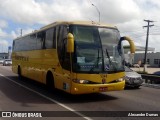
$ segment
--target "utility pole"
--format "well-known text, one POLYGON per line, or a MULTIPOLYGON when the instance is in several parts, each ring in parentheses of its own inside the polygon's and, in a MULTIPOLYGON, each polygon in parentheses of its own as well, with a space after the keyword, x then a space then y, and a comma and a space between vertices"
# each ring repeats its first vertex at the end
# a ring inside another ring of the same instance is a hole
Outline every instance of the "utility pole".
POLYGON ((20 31, 20 35, 22 38, 22 28, 20 31))
POLYGON ((143 20, 148 23, 146 26, 142 26, 145 27, 147 27, 147 31, 146 40, 145 52, 144 61, 144 71, 143 69, 144 73, 146 71, 146 67, 148 66, 146 66, 147 56, 148 46, 149 32, 149 28, 153 26, 154 26, 154 24, 152 25, 149 24, 154 22, 155 21, 147 20, 143 20))

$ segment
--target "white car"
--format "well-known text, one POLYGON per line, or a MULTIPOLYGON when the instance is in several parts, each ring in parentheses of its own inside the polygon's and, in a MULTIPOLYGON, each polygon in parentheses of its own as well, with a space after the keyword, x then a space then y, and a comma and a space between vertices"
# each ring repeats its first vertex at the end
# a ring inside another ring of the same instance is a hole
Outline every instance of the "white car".
POLYGON ((0 64, 3 64, 4 60, 5 59, 0 59, 0 64))
POLYGON ((141 76, 141 75, 129 68, 125 66, 125 87, 129 87, 138 88, 141 86, 144 81, 141 76))
POLYGON ((139 64, 134 64, 133 66, 137 68, 141 67, 140 66, 139 64))
POLYGON ((7 66, 12 65, 12 60, 10 59, 5 59, 3 62, 3 66, 7 66))

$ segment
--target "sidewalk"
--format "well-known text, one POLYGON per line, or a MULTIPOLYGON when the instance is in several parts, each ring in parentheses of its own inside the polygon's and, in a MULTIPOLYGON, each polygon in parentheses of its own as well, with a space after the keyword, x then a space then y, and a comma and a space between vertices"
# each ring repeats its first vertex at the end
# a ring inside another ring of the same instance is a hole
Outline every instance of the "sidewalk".
POLYGON ((157 88, 155 89, 160 89, 160 84, 157 84, 145 83, 146 82, 142 83, 142 86, 146 87, 157 88))
MULTIPOLYGON (((160 89, 160 84, 156 84, 152 83, 152 85, 150 82, 146 83, 145 82, 141 85, 145 87, 157 88, 155 89, 160 89)), ((160 71, 160 68, 147 68, 146 70, 149 74, 153 74, 155 72, 160 71)), ((145 69, 142 67, 138 68, 131 68, 132 70, 137 71, 143 71, 145 69)))
MULTIPOLYGON (((146 72, 149 72, 147 73, 151 74, 155 72, 160 71, 160 68, 146 68, 146 72)), ((131 68, 132 70, 137 71, 143 71, 144 68, 142 67, 138 68, 131 68)))

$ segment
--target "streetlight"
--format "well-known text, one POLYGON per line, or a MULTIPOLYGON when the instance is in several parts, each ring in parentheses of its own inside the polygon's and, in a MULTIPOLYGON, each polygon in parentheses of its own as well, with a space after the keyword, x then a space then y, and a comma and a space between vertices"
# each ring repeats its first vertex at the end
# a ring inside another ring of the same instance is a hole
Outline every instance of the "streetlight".
POLYGON ((97 5, 96 7, 93 3, 92 6, 94 6, 96 9, 99 15, 99 24, 100 22, 100 12, 98 8, 97 9, 97 5))

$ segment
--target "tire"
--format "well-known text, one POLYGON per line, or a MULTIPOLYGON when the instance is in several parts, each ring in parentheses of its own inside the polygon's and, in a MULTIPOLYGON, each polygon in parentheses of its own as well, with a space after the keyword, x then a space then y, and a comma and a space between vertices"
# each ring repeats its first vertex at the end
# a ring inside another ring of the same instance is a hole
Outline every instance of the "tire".
POLYGON ((20 66, 18 66, 18 72, 17 70, 18 75, 18 79, 21 80, 22 79, 21 70, 20 66))
POLYGON ((140 86, 136 86, 133 88, 138 89, 139 89, 140 86))
POLYGON ((153 81, 155 84, 159 84, 160 82, 159 80, 155 80, 153 81))
POLYGON ((54 91, 55 90, 54 79, 53 75, 50 71, 49 73, 47 73, 46 81, 47 89, 50 91, 54 91))

